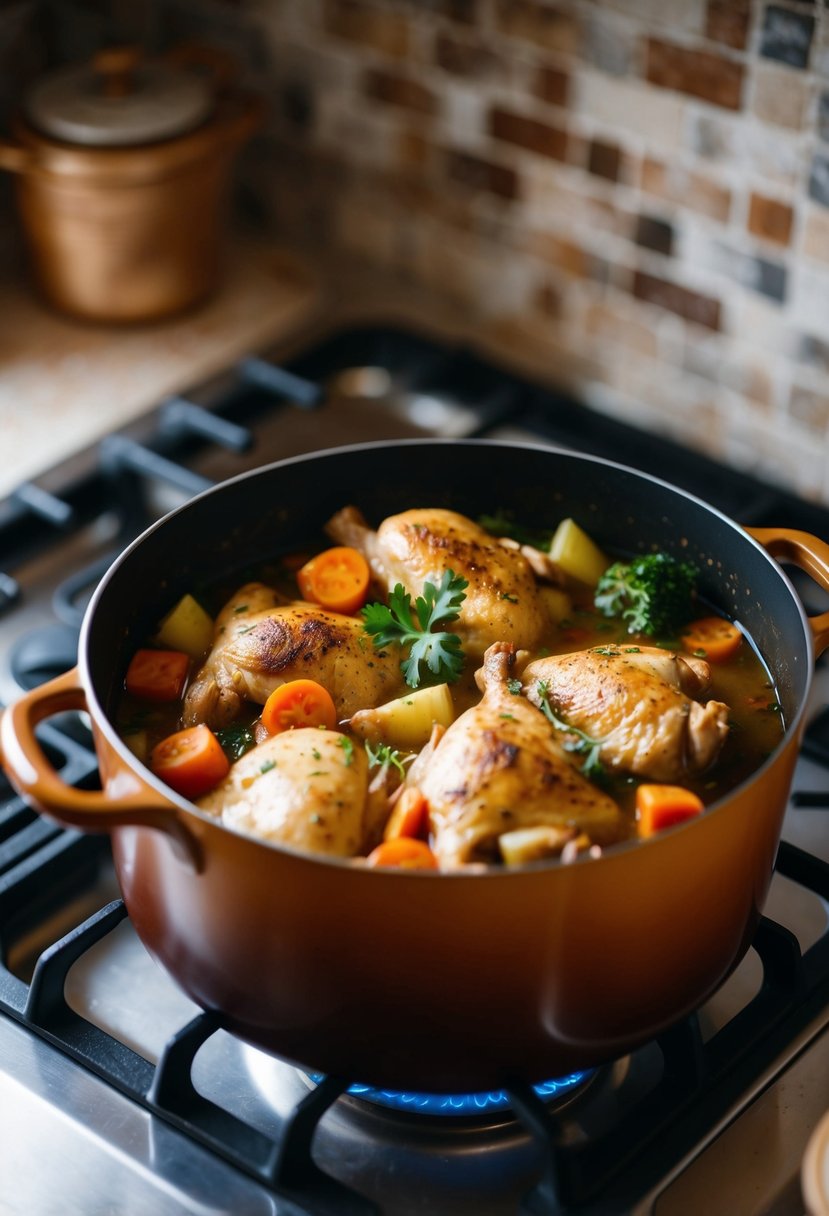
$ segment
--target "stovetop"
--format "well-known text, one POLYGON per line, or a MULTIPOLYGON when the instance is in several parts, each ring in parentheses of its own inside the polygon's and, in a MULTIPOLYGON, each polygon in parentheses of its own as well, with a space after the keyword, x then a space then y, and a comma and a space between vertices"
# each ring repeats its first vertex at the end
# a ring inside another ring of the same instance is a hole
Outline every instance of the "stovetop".
MULTIPOLYGON (((516 1088, 505 1095, 455 1097, 452 1113, 423 1113, 421 1095, 399 1095, 392 1110, 345 1090, 360 1078, 312 1078, 239 1042, 188 1001, 145 953, 119 899, 106 839, 63 831, 34 815, 0 777, 0 1161, 15 1187, 0 1189, 0 1211, 14 1213, 159 1213, 389 1213, 393 1216, 542 1213, 803 1216, 797 1175, 807 1138, 829 1101, 829 669, 821 662, 769 902, 752 950, 714 999, 668 1034, 573 1087, 516 1088)), ((517 376, 473 350, 410 329, 366 325, 250 357, 17 491, 0 505, 0 703, 74 664, 79 623, 91 591, 115 554, 153 519, 207 485, 273 459, 344 443, 432 434, 545 442, 609 457, 672 481, 746 524, 797 527, 829 538, 829 510, 589 410, 549 387, 517 376)), ((41 727, 42 743, 69 782, 94 786, 98 774, 84 715, 66 715, 41 727)), ((799 575, 795 582, 810 612, 825 610, 824 595, 799 575)))

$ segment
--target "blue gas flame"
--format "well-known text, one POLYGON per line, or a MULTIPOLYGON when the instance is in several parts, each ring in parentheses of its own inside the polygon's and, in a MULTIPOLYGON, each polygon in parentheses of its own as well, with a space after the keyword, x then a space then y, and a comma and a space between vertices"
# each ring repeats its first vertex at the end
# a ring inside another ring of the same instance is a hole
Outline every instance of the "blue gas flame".
MULTIPOLYGON (((508 1093, 502 1089, 480 1093, 436 1094, 373 1088, 356 1082, 348 1088, 348 1093, 362 1100, 392 1109, 432 1115, 451 1116, 469 1116, 508 1110, 512 1104, 508 1093)), ((591 1072, 575 1072, 565 1077, 540 1083, 533 1087, 537 1095, 545 1101, 553 1100, 566 1094, 582 1084, 589 1078, 591 1072)), ((322 1080, 322 1074, 312 1072, 311 1078, 316 1084, 322 1080)))

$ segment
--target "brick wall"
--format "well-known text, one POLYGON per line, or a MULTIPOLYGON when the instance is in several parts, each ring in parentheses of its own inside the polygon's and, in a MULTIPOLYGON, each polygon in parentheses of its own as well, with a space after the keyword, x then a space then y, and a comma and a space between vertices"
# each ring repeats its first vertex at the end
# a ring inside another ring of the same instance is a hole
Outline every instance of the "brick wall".
POLYGON ((275 104, 268 149, 263 144, 255 179, 280 229, 335 243, 462 301, 474 311, 549 349, 550 372, 595 405, 829 501, 829 11, 824 4, 785 0, 556 0, 242 0, 243 15, 258 31, 275 104))
POLYGON ((338 246, 457 300, 509 342, 530 344, 554 378, 595 407, 658 430, 829 503, 829 0, 128 0, 16 0, 13 10, 37 9, 63 56, 80 57, 113 36, 157 46, 197 34, 223 43, 241 58, 271 103, 268 127, 245 160, 252 198, 283 239, 338 246))

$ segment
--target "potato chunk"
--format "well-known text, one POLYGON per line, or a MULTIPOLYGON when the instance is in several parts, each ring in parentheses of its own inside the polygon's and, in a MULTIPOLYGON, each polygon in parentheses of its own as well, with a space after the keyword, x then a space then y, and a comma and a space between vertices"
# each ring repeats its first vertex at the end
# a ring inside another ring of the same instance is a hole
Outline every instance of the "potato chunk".
POLYGON ((350 727, 357 735, 374 743, 384 743, 401 750, 418 750, 428 742, 435 723, 447 728, 454 719, 454 707, 448 684, 419 689, 372 709, 359 710, 350 720, 350 727))
POLYGON ((589 536, 570 518, 565 518, 558 526, 551 542, 549 553, 550 559, 568 576, 590 586, 595 586, 601 576, 611 563, 589 536))

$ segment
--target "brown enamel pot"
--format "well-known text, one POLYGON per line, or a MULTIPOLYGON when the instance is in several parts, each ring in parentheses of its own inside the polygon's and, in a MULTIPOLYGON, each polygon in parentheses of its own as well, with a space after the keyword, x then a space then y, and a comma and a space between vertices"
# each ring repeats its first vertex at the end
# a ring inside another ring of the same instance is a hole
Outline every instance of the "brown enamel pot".
POLYGON ((305 1066, 379 1085, 447 1091, 495 1088, 512 1074, 533 1082, 618 1057, 693 1009, 720 985, 747 949, 768 889, 802 730, 814 659, 829 643, 829 614, 808 618, 775 557, 791 560, 829 589, 829 546, 809 535, 781 530, 748 532, 712 508, 666 484, 611 463, 554 450, 479 442, 412 441, 341 449, 273 464, 210 490, 154 525, 115 562, 97 590, 84 619, 78 668, 25 696, 5 713, 0 727, 4 764, 13 783, 39 810, 65 824, 110 832, 119 880, 132 923, 146 946, 199 1006, 217 1011, 241 1037, 305 1066), (220 825, 159 783, 119 739, 110 721, 129 656, 181 594, 285 551, 318 542, 322 522, 352 501, 374 521, 409 506, 444 505, 472 515, 503 507, 542 527, 571 514, 607 549, 634 552, 660 547, 696 565, 703 596, 745 625, 773 674, 787 729, 777 750, 754 776, 694 821, 648 840, 615 846, 598 858, 471 874, 382 871, 301 854, 257 841, 220 825), (77 791, 62 784, 34 740, 35 723, 66 708, 87 708, 93 722, 103 792, 77 791))

